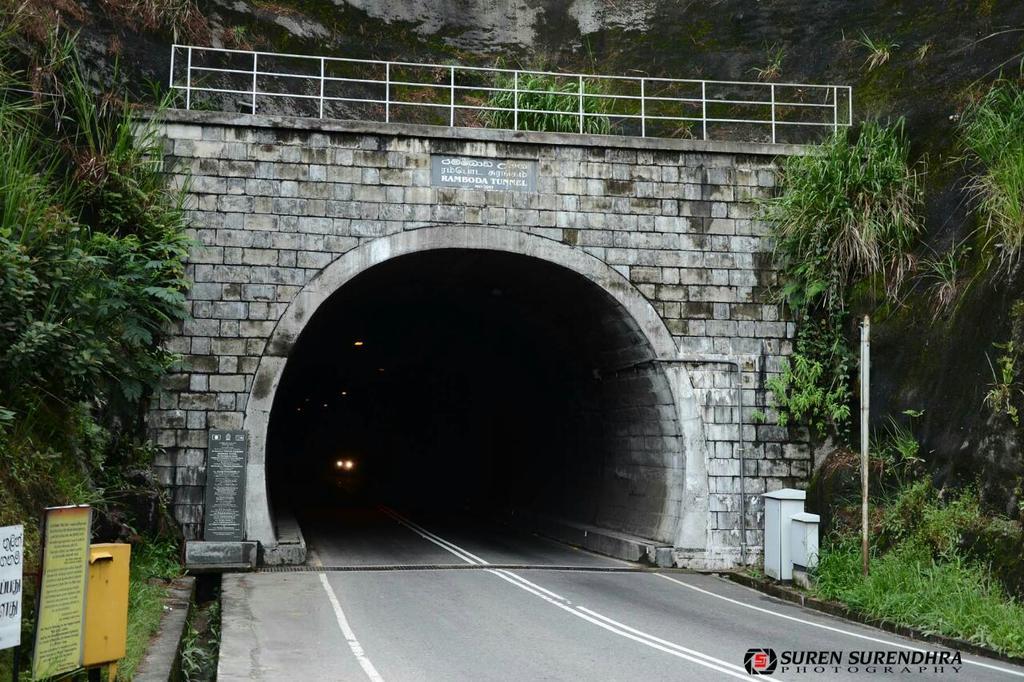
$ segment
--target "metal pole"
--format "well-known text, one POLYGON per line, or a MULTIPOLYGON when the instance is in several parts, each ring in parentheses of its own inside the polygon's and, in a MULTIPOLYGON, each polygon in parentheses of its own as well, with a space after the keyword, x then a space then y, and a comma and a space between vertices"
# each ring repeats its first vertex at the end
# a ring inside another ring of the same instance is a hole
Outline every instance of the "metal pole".
POLYGON ((172 45, 170 63, 169 89, 173 90, 174 86, 174 71, 175 59, 176 45, 172 45))
POLYGON ((771 140, 773 144, 776 143, 776 96, 775 85, 773 82, 770 86, 771 90, 771 140))
POLYGON ((645 78, 640 78, 640 88, 641 118, 641 137, 646 137, 645 104, 645 78))
POLYGON ((320 89, 319 112, 319 118, 323 119, 324 99, 325 75, 325 59, 321 56, 320 63, 321 68, 320 71, 320 89))
POLYGON ((252 114, 256 115, 256 101, 257 83, 258 61, 258 53, 254 52, 253 55, 253 67, 252 90, 252 114))
POLYGON ((190 111, 191 89, 191 80, 192 48, 191 45, 188 49, 187 58, 186 92, 186 109, 190 111))
POLYGON ((578 81, 579 118, 580 133, 584 133, 584 112, 583 93, 584 83, 582 75, 580 75, 578 81))
POLYGON ((386 87, 385 100, 385 121, 386 123, 390 122, 390 61, 385 64, 386 68, 386 79, 385 83, 386 87))
POLYGON ((450 70, 450 126, 455 127, 455 68, 453 65, 450 70))
POLYGON ((870 373, 870 317, 865 314, 861 328, 861 375, 860 379, 861 413, 860 435, 861 443, 861 496, 862 546, 862 572, 865 577, 869 574, 868 513, 869 470, 868 462, 869 446, 869 431, 868 427, 869 417, 870 373))
POLYGON ((702 114, 703 140, 708 140, 707 127, 707 109, 706 86, 706 81, 701 81, 702 114))
POLYGON ((738 414, 738 445, 740 465, 740 475, 739 479, 740 489, 740 499, 741 565, 746 565, 747 548, 746 527, 746 513, 747 507, 745 477, 745 456, 744 427, 744 408, 741 362, 737 359, 734 364, 735 368, 738 414))
POLYGON ((15 646, 13 649, 12 680, 14 682, 18 682, 19 678, 20 656, 20 646, 15 646))
POLYGON ((838 131, 838 86, 833 87, 833 129, 834 133, 838 131))
POLYGON ((518 130, 519 104, 518 71, 514 71, 514 130, 518 130))

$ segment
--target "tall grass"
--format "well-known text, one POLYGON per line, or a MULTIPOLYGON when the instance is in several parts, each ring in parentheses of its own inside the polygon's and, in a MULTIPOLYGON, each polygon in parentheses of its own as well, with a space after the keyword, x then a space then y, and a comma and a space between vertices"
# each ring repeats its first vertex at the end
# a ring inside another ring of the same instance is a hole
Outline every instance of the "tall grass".
POLYGON ((894 299, 914 264, 910 252, 920 231, 922 194, 919 173, 909 160, 909 146, 901 120, 890 126, 868 121, 857 131, 843 130, 821 145, 813 154, 789 157, 782 169, 780 193, 762 204, 762 214, 775 240, 774 258, 781 275, 780 296, 800 322, 794 355, 783 364, 781 374, 768 381, 782 425, 797 421, 813 427, 822 437, 833 431, 843 435, 850 419, 849 369, 851 356, 845 336, 847 298, 853 286, 864 280, 894 299))
POLYGON ((799 308, 822 300, 831 307, 843 307, 844 294, 852 283, 861 278, 877 279, 889 293, 896 290, 909 272, 912 262, 908 253, 921 230, 920 210, 922 201, 920 171, 909 162, 909 145, 902 120, 888 126, 873 122, 864 122, 859 131, 847 130, 837 133, 813 154, 789 157, 781 172, 781 193, 765 203, 764 218, 769 222, 776 240, 776 256, 787 279, 783 292, 788 302, 799 308))
POLYGON ((969 108, 962 119, 961 135, 969 156, 979 167, 970 184, 970 189, 975 198, 982 217, 981 233, 984 251, 997 261, 997 269, 1009 273, 1016 269, 1024 243, 1024 89, 1017 82, 999 81, 976 104, 969 108))
POLYGON ((889 552, 873 554, 870 575, 862 577, 859 541, 855 537, 831 545, 822 551, 819 561, 817 591, 823 598, 841 601, 856 610, 873 617, 915 627, 930 633, 960 638, 1016 656, 1024 656, 1024 606, 1009 597, 984 568, 956 556, 945 560, 937 560, 921 545, 905 544, 889 552))
POLYGON ((491 93, 484 106, 497 109, 483 112, 485 123, 490 127, 530 131, 608 134, 611 130, 611 121, 609 117, 611 100, 596 95, 606 94, 605 88, 598 83, 583 81, 582 118, 581 124, 580 82, 574 79, 566 80, 553 76, 538 74, 520 74, 517 85, 511 77, 502 77, 496 85, 500 90, 491 93), (514 113, 517 103, 519 108, 518 121, 514 113))
MULTIPOLYGON (((875 497, 874 504, 879 511, 872 532, 872 553, 869 576, 861 576, 859 529, 843 525, 846 515, 837 515, 839 527, 823 544, 819 558, 816 591, 826 599, 837 600, 869 616, 919 628, 927 632, 961 638, 1017 656, 1024 655, 1024 607, 1015 595, 1024 594, 1019 571, 1020 548, 1024 542, 1024 532, 1018 522, 984 512, 978 494, 974 489, 937 491, 928 477, 912 476, 916 468, 913 461, 904 460, 886 467, 881 476, 891 478, 894 470, 902 471, 895 478, 909 481, 896 488, 882 487, 886 491, 875 497)), ((916 460, 916 441, 900 431, 890 431, 890 437, 899 440, 888 447, 904 447, 916 460)))

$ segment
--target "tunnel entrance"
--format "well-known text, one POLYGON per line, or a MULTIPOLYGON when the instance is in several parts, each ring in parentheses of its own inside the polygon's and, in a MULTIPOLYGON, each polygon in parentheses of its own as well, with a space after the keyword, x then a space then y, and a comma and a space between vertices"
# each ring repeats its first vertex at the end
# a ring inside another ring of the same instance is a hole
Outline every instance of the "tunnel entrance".
POLYGON ((469 249, 441 249, 394 257, 355 276, 320 305, 292 348, 273 401, 267 437, 267 482, 273 508, 292 510, 299 518, 318 507, 374 500, 401 508, 473 510, 492 514, 514 509, 598 526, 668 543, 673 542, 683 478, 682 442, 671 388, 650 344, 629 313, 606 291, 580 274, 538 258, 505 252, 469 249))

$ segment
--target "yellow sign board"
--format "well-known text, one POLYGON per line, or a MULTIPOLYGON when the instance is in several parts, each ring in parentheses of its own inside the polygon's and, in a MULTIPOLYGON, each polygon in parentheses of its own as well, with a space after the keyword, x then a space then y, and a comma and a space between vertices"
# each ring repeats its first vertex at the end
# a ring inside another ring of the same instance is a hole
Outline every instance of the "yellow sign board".
POLYGON ((54 676, 77 669, 82 666, 82 636, 91 532, 91 509, 87 506, 47 508, 44 530, 43 569, 32 671, 34 680, 54 676))
POLYGON ((131 545, 116 543, 91 544, 88 591, 85 619, 83 665, 87 667, 114 662, 124 657, 126 650, 130 555, 131 545))

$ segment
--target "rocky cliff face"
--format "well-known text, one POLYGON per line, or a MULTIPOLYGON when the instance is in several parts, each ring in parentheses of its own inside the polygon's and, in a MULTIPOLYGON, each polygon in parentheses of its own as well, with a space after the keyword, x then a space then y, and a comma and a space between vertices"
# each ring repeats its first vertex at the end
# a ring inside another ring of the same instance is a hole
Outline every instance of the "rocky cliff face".
MULTIPOLYGON (((137 0, 34 0, 31 9, 38 19, 29 32, 38 36, 59 10, 63 22, 77 28, 98 83, 110 78, 117 58, 126 79, 144 93, 146 81, 166 82, 171 41, 335 56, 490 64, 501 58, 506 64, 622 74, 750 80, 776 60, 781 81, 853 84, 856 118, 906 116, 916 153, 928 156, 927 234, 920 253, 941 252, 969 237, 977 224, 964 188, 964 171, 954 125, 964 105, 1001 73, 1018 76, 1024 45, 1024 4, 1014 0, 967 0, 963 2, 878 0, 703 0, 697 1, 541 0, 217 0, 190 5, 184 0, 142 3, 137 0), (870 43, 887 46, 888 60, 869 69, 870 43)), ((922 290, 910 296, 905 308, 875 312, 873 403, 880 418, 908 409, 924 410, 917 435, 940 482, 980 479, 991 503, 1016 515, 1024 469, 1014 424, 992 415, 982 402, 992 375, 988 358, 996 356, 992 344, 1009 338, 1008 309, 1022 294, 1018 281, 989 283, 981 274, 954 315, 937 317, 922 290)))

